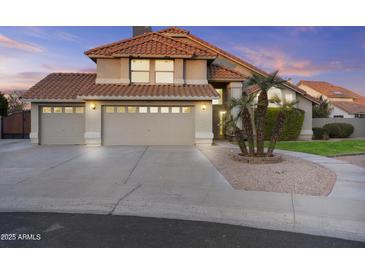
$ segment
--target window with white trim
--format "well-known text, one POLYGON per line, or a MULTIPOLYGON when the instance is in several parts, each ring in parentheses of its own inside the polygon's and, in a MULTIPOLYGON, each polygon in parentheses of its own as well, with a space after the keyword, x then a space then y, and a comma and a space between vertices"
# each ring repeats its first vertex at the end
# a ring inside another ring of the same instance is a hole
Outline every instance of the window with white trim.
POLYGON ((73 113, 73 107, 65 107, 64 110, 65 113, 73 113))
POLYGON ((158 113, 158 107, 150 107, 150 113, 158 113))
POLYGON ((171 113, 180 113, 180 107, 172 107, 171 109, 171 113))
POLYGON ((139 107, 139 113, 147 113, 148 112, 148 108, 144 106, 140 106, 142 107, 139 107))
POLYGON ((191 107, 182 107, 182 113, 191 113, 191 107))
POLYGON ((212 102, 213 105, 222 105, 223 101, 223 89, 216 89, 216 90, 220 97, 217 99, 213 99, 212 102))
POLYGON ((172 60, 155 60, 155 82, 157 83, 166 84, 170 84, 174 83, 174 61, 172 60))
POLYGON ((117 113, 125 113, 126 111, 125 106, 118 106, 117 109, 117 113))
POLYGON ((53 109, 53 113, 62 113, 63 111, 62 112, 62 107, 54 107, 53 109))
POLYGON ((75 109, 75 113, 80 114, 84 113, 84 107, 76 107, 75 109))
POLYGON ((128 113, 136 113, 137 111, 137 107, 133 106, 128 106, 127 110, 128 108, 128 113))
POLYGON ((162 113, 169 113, 169 107, 162 107, 160 108, 161 112, 162 113))
POLYGON ((52 113, 52 108, 50 107, 42 107, 42 113, 52 113))
POLYGON ((106 113, 114 113, 115 109, 115 107, 113 106, 107 106, 106 109, 106 113))
POLYGON ((132 59, 131 62, 131 82, 134 83, 148 83, 150 80, 149 76, 150 72, 150 60, 146 59, 132 59))

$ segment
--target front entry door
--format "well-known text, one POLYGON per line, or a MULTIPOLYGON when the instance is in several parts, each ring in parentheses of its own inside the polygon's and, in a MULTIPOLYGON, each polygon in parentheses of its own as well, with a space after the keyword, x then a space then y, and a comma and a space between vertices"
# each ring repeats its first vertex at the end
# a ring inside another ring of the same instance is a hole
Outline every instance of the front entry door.
POLYGON ((226 115, 226 110, 224 106, 222 105, 215 105, 217 106, 213 106, 213 127, 214 139, 224 139, 225 137, 225 133, 226 125, 225 127, 226 115))

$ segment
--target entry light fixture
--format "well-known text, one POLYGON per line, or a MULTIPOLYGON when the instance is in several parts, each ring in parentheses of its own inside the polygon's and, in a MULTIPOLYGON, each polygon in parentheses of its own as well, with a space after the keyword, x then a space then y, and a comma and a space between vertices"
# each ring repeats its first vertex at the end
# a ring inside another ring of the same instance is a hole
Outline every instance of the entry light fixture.
POLYGON ((206 105, 202 105, 201 108, 204 112, 206 109, 206 105))
POLYGON ((90 106, 91 109, 94 110, 96 109, 96 104, 94 103, 93 102, 90 106))

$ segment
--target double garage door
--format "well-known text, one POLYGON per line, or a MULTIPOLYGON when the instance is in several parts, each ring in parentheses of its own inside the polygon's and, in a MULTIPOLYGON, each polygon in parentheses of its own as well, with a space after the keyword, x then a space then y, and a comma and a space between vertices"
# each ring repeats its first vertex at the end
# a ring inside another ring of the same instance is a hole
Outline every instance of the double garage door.
POLYGON ((194 110, 192 106, 134 106, 123 105, 119 106, 103 106, 102 133, 103 145, 194 145, 194 140, 195 129, 194 120, 194 110))
MULTIPOLYGON (((195 137, 194 106, 169 106, 119 105, 117 106, 103 106, 102 111, 102 141, 103 145, 193 145, 195 137)), ((85 110, 83 106, 42 106, 40 109, 40 143, 52 145, 57 144, 84 144, 85 120, 85 110)))

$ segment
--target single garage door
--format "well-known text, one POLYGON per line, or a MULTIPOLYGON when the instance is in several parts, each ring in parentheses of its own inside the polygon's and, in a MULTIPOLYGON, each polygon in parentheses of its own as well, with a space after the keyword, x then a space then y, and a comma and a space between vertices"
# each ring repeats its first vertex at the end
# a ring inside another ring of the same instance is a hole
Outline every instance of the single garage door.
POLYGON ((40 143, 48 145, 65 144, 84 144, 85 116, 85 110, 83 106, 41 106, 40 109, 40 143))
POLYGON ((195 133, 194 118, 194 108, 191 106, 103 106, 103 144, 106 145, 193 145, 195 133))

